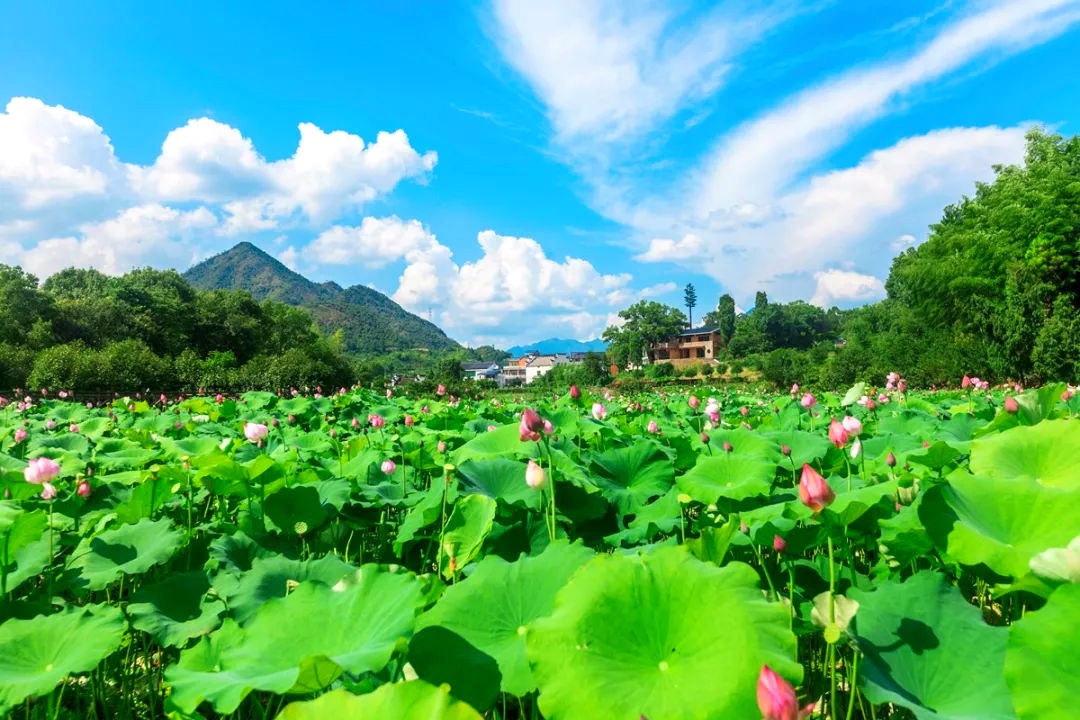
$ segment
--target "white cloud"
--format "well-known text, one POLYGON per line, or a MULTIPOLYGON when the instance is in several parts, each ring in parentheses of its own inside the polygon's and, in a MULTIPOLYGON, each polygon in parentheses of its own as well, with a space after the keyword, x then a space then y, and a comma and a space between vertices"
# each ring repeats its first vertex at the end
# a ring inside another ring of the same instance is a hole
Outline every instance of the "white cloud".
POLYGON ((717 90, 734 53, 752 42, 783 17, 776 11, 742 17, 724 5, 699 13, 676 13, 671 5, 651 0, 552 0, 544 3, 527 0, 494 0, 492 32, 506 59, 527 79, 547 106, 556 132, 564 142, 585 137, 608 141, 640 133, 717 90))
POLYGON ((988 53, 1010 53, 1064 32, 1080 18, 1080 4, 1075 0, 1008 0, 995 3, 946 27, 933 40, 904 60, 856 69, 807 90, 728 134, 707 160, 700 175, 691 181, 698 190, 695 211, 701 218, 715 212, 723 214, 746 203, 769 204, 800 173, 827 152, 844 143, 853 131, 869 124, 887 111, 889 102, 904 93, 935 80, 988 53))
MULTIPOLYGON (((974 182, 993 178, 992 163, 1015 163, 1023 159, 1025 128, 946 128, 902 140, 891 147, 870 153, 856 166, 812 176, 807 182, 775 200, 777 211, 768 221, 717 227, 693 226, 682 238, 654 238, 636 258, 646 262, 672 262, 710 275, 744 298, 767 285, 771 278, 787 274, 812 272, 857 252, 879 262, 881 249, 888 241, 873 242, 878 236, 895 237, 889 226, 925 227, 940 217, 941 207, 972 189, 974 182)), ((790 285, 777 287, 779 299, 790 299, 796 294, 790 285)))
POLYGON ((369 216, 364 218, 359 226, 334 226, 321 233, 307 248, 311 260, 327 264, 359 264, 369 268, 379 268, 417 251, 427 250, 436 244, 436 238, 417 220, 403 220, 395 216, 379 218, 369 216))
POLYGON ((366 144, 362 137, 342 131, 326 132, 311 123, 299 123, 300 141, 292 157, 269 163, 257 153, 251 141, 234 128, 208 118, 198 118, 169 133, 153 166, 132 170, 132 183, 141 193, 160 200, 223 203, 230 216, 224 231, 234 233, 269 229, 300 214, 314 224, 322 224, 353 210, 392 190, 402 179, 422 178, 435 167, 437 156, 433 151, 420 155, 410 144, 404 131, 379 132, 374 143, 366 144))
POLYGON ((845 270, 832 269, 815 273, 816 289, 810 303, 826 309, 838 303, 863 303, 878 300, 885 296, 885 289, 881 280, 876 277, 845 270))
POLYGON ((449 248, 436 242, 424 247, 417 247, 406 253, 406 265, 393 298, 405 308, 425 316, 430 308, 438 308, 437 322, 454 336, 466 338, 475 343, 494 341, 506 343, 543 337, 553 333, 580 338, 595 338, 607 325, 608 313, 640 294, 629 288, 630 274, 603 274, 585 259, 567 257, 561 262, 548 258, 541 245, 533 239, 499 235, 489 229, 476 236, 482 255, 476 260, 457 265, 449 248))
POLYGON ((895 255, 909 248, 915 247, 919 244, 919 240, 912 234, 901 234, 891 242, 889 248, 895 255))
POLYGON ((41 278, 67 267, 96 268, 108 274, 119 274, 140 266, 185 268, 198 256, 192 241, 213 231, 218 219, 204 207, 189 211, 181 211, 158 204, 148 204, 129 208, 105 222, 83 224, 76 235, 45 239, 22 253, 20 260, 24 268, 41 278))
POLYGON ((76 199, 101 199, 124 183, 124 169, 115 156, 109 139, 98 125, 88 118, 61 106, 49 106, 36 98, 16 97, 10 100, 0 119, 0 222, 7 222, 11 216, 19 212, 33 212, 56 207, 76 199))
POLYGON ((287 267, 295 272, 298 268, 299 252, 294 246, 289 245, 277 255, 277 259, 287 267))
POLYGON ((673 282, 664 282, 643 288, 638 294, 642 297, 654 297, 664 295, 674 291, 678 288, 677 284, 673 282))

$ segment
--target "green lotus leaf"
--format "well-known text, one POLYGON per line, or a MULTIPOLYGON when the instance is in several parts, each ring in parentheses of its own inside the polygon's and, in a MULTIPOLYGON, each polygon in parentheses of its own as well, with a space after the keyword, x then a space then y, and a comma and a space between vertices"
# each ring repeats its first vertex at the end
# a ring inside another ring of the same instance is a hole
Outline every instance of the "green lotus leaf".
POLYGON ((310 693, 327 686, 344 671, 354 674, 378 671, 386 665, 400 641, 411 636, 416 612, 423 601, 420 582, 413 574, 389 572, 375 565, 362 566, 359 579, 339 592, 321 583, 301 583, 287 597, 268 600, 244 628, 230 620, 192 648, 182 652, 178 663, 167 668, 166 679, 172 689, 171 702, 188 715, 205 699, 220 713, 231 713, 252 689, 278 693, 310 693))
POLYGON ((766 437, 770 438, 777 446, 787 445, 791 449, 790 459, 782 456, 776 461, 784 471, 799 471, 803 464, 809 464, 825 457, 832 445, 823 434, 809 432, 797 430, 786 430, 766 433, 766 437))
POLYGON ((127 608, 133 626, 148 633, 161 645, 173 647, 182 646, 188 639, 210 632, 219 625, 226 608, 222 600, 209 597, 210 583, 203 572, 173 574, 161 583, 142 587, 133 596, 127 608))
POLYGON ((149 475, 140 482, 132 486, 127 498, 116 506, 115 510, 118 522, 134 524, 145 518, 151 518, 174 497, 173 488, 176 482, 163 474, 159 476, 149 475))
POLYGON ((775 464, 782 459, 779 443, 773 438, 772 434, 764 434, 747 430, 741 426, 735 429, 715 430, 708 431, 713 454, 722 451, 723 443, 728 442, 733 448, 733 453, 752 457, 775 464))
POLYGON ((437 686, 448 686, 452 695, 480 711, 485 711, 495 702, 500 690, 501 675, 496 662, 491 656, 476 648, 458 634, 444 627, 435 625, 418 630, 409 643, 408 661, 420 679, 437 686))
POLYGON ((701 529, 700 537, 686 540, 687 549, 696 557, 703 562, 710 562, 718 566, 721 565, 733 540, 740 528, 740 521, 738 517, 733 515, 721 527, 705 527, 701 529))
POLYGON ((860 679, 865 694, 874 703, 894 703, 908 708, 920 720, 1008 720, 1015 717, 1002 674, 1008 632, 1006 628, 987 626, 977 608, 967 603, 957 588, 949 584, 941 574, 923 570, 902 583, 890 579, 869 592, 853 588, 848 591, 849 597, 859 603, 858 611, 849 628, 865 658, 860 668, 860 679))
POLYGON ((48 520, 45 511, 41 510, 26 511, 13 501, 0 501, 0 566, 6 568, 16 562, 16 555, 20 550, 41 538, 48 528, 48 520))
MULTIPOLYGON (((312 581, 332 586, 356 568, 332 554, 320 558, 305 560, 294 560, 278 555, 256 558, 252 561, 251 570, 243 574, 235 585, 227 588, 227 598, 232 615, 242 625, 248 622, 269 599, 285 597, 295 585, 312 581)), ((219 584, 215 577, 215 587, 219 584)), ((222 584, 222 590, 226 590, 226 586, 222 584)))
POLYGON ((776 470, 776 464, 752 456, 713 450, 718 454, 700 456, 694 468, 677 479, 678 488, 698 502, 712 504, 723 498, 731 500, 741 500, 749 497, 768 494, 771 482, 776 470))
POLYGON ((535 621, 526 634, 527 652, 540 693, 539 702, 543 715, 561 720, 593 720, 597 718, 679 718, 685 720, 741 720, 759 716, 755 685, 763 663, 795 682, 803 672, 795 659, 795 639, 789 628, 789 615, 781 604, 768 602, 759 588, 758 574, 741 562, 719 567, 696 560, 681 546, 667 546, 646 555, 599 555, 579 570, 557 596, 553 615, 535 621))
POLYGON ((980 437, 972 443, 969 465, 971 472, 977 475, 1018 480, 1024 478, 1030 479, 1047 488, 1080 490, 1080 438, 1080 424, 1070 419, 1045 421, 1033 426, 1019 426, 997 434, 980 437))
POLYGON ((969 565, 984 564, 1000 575, 1019 577, 1028 572, 1030 559, 1044 550, 1068 545, 1080 527, 1080 491, 1046 487, 1029 478, 978 477, 965 472, 953 472, 948 479, 948 484, 928 491, 919 508, 920 518, 935 542, 957 561, 969 565))
POLYGON ((651 499, 665 494, 672 486, 674 471, 670 460, 658 444, 652 441, 639 440, 629 447, 612 450, 592 455, 592 466, 595 472, 594 481, 602 490, 607 498, 616 506, 621 514, 629 514, 637 511, 651 499))
POLYGON ((517 423, 499 426, 493 431, 480 432, 477 436, 455 450, 451 453, 452 462, 459 466, 471 459, 479 459, 499 456, 514 457, 527 451, 526 444, 520 441, 517 423))
POLYGON ((461 482, 463 491, 467 493, 479 493, 508 504, 515 505, 535 510, 539 509, 541 501, 540 493, 527 486, 524 479, 525 467, 521 462, 502 457, 467 460, 458 467, 457 472, 461 482))
POLYGON ((267 496, 262 505, 263 510, 275 529, 287 535, 307 535, 314 532, 325 523, 329 515, 323 506, 317 489, 308 484, 282 488, 267 496))
POLYGON ((1055 590, 1045 605, 1037 611, 1028 613, 1010 627, 1004 669, 1005 680, 1012 693, 1012 703, 1020 720, 1072 720, 1077 715, 1076 702, 1077 680, 1080 676, 1080 625, 1077 621, 1080 616, 1080 585, 1068 584, 1055 590))
POLYGON ((119 438, 111 438, 98 443, 94 456, 95 462, 104 470, 124 470, 136 468, 143 466, 159 455, 159 451, 146 448, 130 440, 119 438))
POLYGON ((146 519, 135 524, 123 525, 119 527, 82 540, 69 558, 65 578, 72 587, 93 590, 100 590, 119 578, 121 574, 134 575, 145 572, 154 566, 168 561, 181 545, 183 535, 180 531, 172 529, 169 519, 154 521, 146 519))
POLYGON ((421 501, 410 509, 398 527, 397 534, 393 544, 394 552, 400 556, 405 544, 413 540, 419 532, 439 519, 444 509, 444 492, 446 496, 446 507, 450 507, 454 500, 454 496, 451 492, 452 486, 447 487, 443 482, 442 478, 438 478, 431 485, 421 501))
POLYGON ((449 587, 433 608, 419 618, 418 627, 441 626, 458 634, 476 648, 494 658, 502 675, 501 686, 504 692, 522 697, 536 688, 526 657, 524 629, 536 619, 549 615, 553 608, 555 596, 577 569, 593 557, 593 552, 579 543, 571 545, 562 539, 549 545, 538 556, 523 556, 511 563, 491 554, 478 563, 467 579, 449 587))
POLYGON ((496 510, 496 501, 485 495, 479 494, 472 494, 461 497, 455 504, 453 511, 447 521, 442 537, 442 547, 440 555, 440 568, 444 576, 450 577, 467 565, 477 555, 484 540, 491 531, 496 510))
POLYGON ((435 687, 421 680, 384 685, 371 693, 363 695, 354 695, 342 690, 334 690, 311 701, 291 703, 277 716, 277 720, 392 720, 481 720, 481 715, 468 705, 454 700, 445 688, 435 687))
POLYGON ((0 624, 0 713, 6 713, 26 698, 47 694, 55 688, 56 684, 71 674, 90 671, 119 646, 126 627, 121 610, 102 605, 88 605, 53 615, 40 615, 28 620, 12 619, 0 624))

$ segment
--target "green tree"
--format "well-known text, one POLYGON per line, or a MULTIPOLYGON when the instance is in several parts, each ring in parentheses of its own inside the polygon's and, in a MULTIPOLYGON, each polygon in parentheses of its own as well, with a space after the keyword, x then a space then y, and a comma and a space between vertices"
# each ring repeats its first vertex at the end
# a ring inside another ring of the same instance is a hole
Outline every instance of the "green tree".
POLYGON ((686 316, 679 310, 655 301, 642 300, 619 312, 619 316, 624 322, 620 325, 609 326, 603 333, 603 339, 609 343, 608 353, 617 366, 624 368, 632 364, 640 364, 649 346, 669 339, 679 334, 686 325, 686 316))
POLYGON ((684 304, 688 311, 689 322, 688 323, 690 327, 693 327, 693 310, 697 303, 697 297, 695 287, 689 282, 684 289, 684 304))
POLYGON ((725 345, 729 343, 735 331, 736 315, 736 303, 730 294, 725 293, 719 298, 716 309, 707 314, 703 321, 706 326, 717 327, 725 345))

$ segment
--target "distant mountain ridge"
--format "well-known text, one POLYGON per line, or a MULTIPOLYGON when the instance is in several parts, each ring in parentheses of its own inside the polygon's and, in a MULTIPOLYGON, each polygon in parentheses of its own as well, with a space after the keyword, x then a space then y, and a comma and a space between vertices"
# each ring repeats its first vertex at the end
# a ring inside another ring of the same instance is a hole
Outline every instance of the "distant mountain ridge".
POLYGON ((269 299, 307 309, 327 334, 341 328, 346 351, 356 353, 370 353, 417 348, 440 349, 456 349, 461 347, 434 324, 407 311, 382 293, 362 285, 343 288, 334 282, 316 283, 291 270, 274 258, 249 242, 241 242, 232 248, 197 264, 184 273, 184 277, 195 287, 208 290, 217 289, 246 290, 259 300, 269 299))
POLYGON ((607 343, 600 339, 581 341, 570 339, 549 338, 528 344, 514 346, 508 349, 513 356, 517 357, 534 350, 542 354, 547 354, 594 351, 599 352, 606 351, 607 343))

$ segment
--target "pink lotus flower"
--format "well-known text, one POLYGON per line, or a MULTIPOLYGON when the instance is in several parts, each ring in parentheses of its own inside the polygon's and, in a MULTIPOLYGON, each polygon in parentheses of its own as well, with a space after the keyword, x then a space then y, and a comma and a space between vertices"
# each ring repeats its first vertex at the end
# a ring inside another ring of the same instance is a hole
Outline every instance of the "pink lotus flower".
POLYGON ((703 432, 701 432, 700 437, 701 442, 706 445, 710 443, 710 439, 707 433, 703 432))
POLYGON ((381 465, 381 471, 386 475, 393 475, 396 470, 396 465, 394 461, 389 459, 383 461, 381 465))
POLYGON ((354 430, 359 429, 360 425, 360 423, 359 418, 355 417, 353 417, 351 421, 351 426, 354 430))
POLYGON ((800 387, 798 383, 793 383, 792 387, 791 388, 791 394, 793 397, 798 394, 800 387))
POLYGON ((73 423, 69 425, 69 432, 74 433, 78 433, 79 429, 77 425, 73 423))
POLYGON ((42 491, 39 496, 44 500, 49 501, 54 499, 57 495, 57 489, 49 482, 44 482, 42 491))
POLYGON ((865 407, 870 411, 876 410, 877 404, 873 398, 866 397, 865 407))
POLYGON ((46 429, 51 430, 55 429, 56 425, 55 421, 51 419, 49 419, 44 424, 46 429))
POLYGON ((58 475, 61 469, 60 465, 53 460, 47 457, 40 457, 29 461, 28 465, 24 470, 24 477, 27 482, 31 484, 42 484, 52 480, 58 475))
POLYGON ((1004 408, 1007 412, 1011 414, 1015 414, 1019 411, 1019 407, 1018 403, 1015 398, 1011 397, 1007 397, 1004 402, 1004 408))
POLYGON ((856 438, 850 449, 850 455, 853 460, 856 459, 861 452, 861 439, 856 438))
POLYGON ((888 395, 884 393, 880 393, 877 399, 879 404, 887 404, 891 401, 888 395))
POLYGON ((785 444, 781 444, 781 453, 786 457, 790 457, 791 453, 791 447, 785 444))
POLYGON ((897 387, 898 391, 902 392, 906 392, 907 389, 906 380, 900 379, 898 383, 897 382, 897 387))
POLYGON ((538 432, 543 429, 543 421, 540 415, 530 407, 526 407, 522 412, 521 417, 521 427, 530 432, 538 432))
POLYGON ((224 396, 220 393, 215 396, 215 400, 218 404, 222 404, 224 401, 224 396))
POLYGON ((828 484, 826 480, 809 465, 804 463, 799 484, 799 496, 802 503, 817 513, 832 503, 835 498, 835 493, 828 484))
POLYGON ((576 384, 572 384, 569 391, 569 395, 572 400, 576 400, 580 399, 581 395, 581 391, 576 384))
POLYGON ((833 418, 830 423, 828 434, 828 438, 830 442, 840 449, 846 446, 848 439, 848 434, 844 427, 845 426, 833 418))
POLYGON ((543 429, 545 434, 550 434, 554 432, 554 427, 552 423, 547 419, 543 419, 543 429))
POLYGON ((800 720, 808 716, 813 709, 813 703, 800 709, 794 688, 766 665, 762 666, 757 685, 757 701, 764 720, 800 720))
POLYGON ((496 430, 496 426, 492 424, 490 424, 486 427, 488 432, 492 432, 496 430))
POLYGON ((890 451, 887 456, 885 461, 888 467, 892 468, 896 466, 897 462, 896 456, 890 451))
POLYGON ((372 427, 376 429, 382 429, 385 425, 385 419, 377 414, 370 414, 369 417, 369 422, 372 427))
POLYGON ((539 490, 545 487, 547 480, 546 475, 542 467, 534 461, 530 459, 526 468, 525 479, 527 486, 535 490, 539 490))
POLYGON ((725 440, 722 445, 724 451, 729 453, 733 451, 733 447, 731 443, 730 442, 725 440))
POLYGON ((88 481, 82 480, 77 487, 77 495, 82 498, 85 499, 90 497, 92 493, 91 487, 88 481))
POLYGON ((815 397, 811 393, 807 392, 801 396, 800 404, 804 409, 808 409, 815 405, 817 401, 815 397))
POLYGON ((656 434, 659 430, 658 426, 655 420, 650 420, 646 428, 648 433, 652 434, 656 434))
POLYGON ((700 401, 697 396, 692 394, 688 399, 688 404, 691 409, 697 409, 700 405, 700 401))
POLYGON ((972 384, 972 380, 969 376, 965 374, 962 379, 961 384, 961 388, 965 389, 969 388, 972 384))
POLYGON ((404 420, 405 426, 410 427, 414 426, 415 420, 411 414, 406 414, 404 420))
POLYGON ((385 394, 387 399, 391 399, 393 396, 393 390, 388 388, 385 394))
POLYGON ((781 553, 785 551, 787 546, 786 541, 778 535, 774 535, 773 542, 773 547, 775 552, 781 553))
POLYGON ((247 422, 244 426, 243 431, 246 438, 249 442, 255 443, 261 445, 262 440, 268 435, 268 427, 264 424, 247 422))
POLYGON ((166 395, 162 393, 159 397, 159 401, 162 405, 167 403, 167 399, 166 395))
POLYGON ((430 409, 429 405, 426 404, 422 406, 421 411, 424 414, 428 414, 430 413, 430 409))
POLYGON ((749 409, 745 406, 741 406, 743 407, 740 407, 740 413, 743 417, 747 417, 749 413, 749 409))
POLYGON ((603 421, 606 417, 607 412, 605 407, 601 403, 597 402, 593 404, 591 411, 594 418, 598 421, 603 421))
POLYGON ((842 421, 842 426, 849 436, 856 436, 861 434, 863 427, 861 422, 859 419, 852 416, 845 416, 842 421))
POLYGON ((444 441, 440 440, 439 439, 437 446, 437 451, 441 453, 445 453, 447 447, 444 441))
POLYGON ((440 383, 437 387, 436 394, 439 396, 444 396, 446 393, 446 389, 444 385, 440 383))

